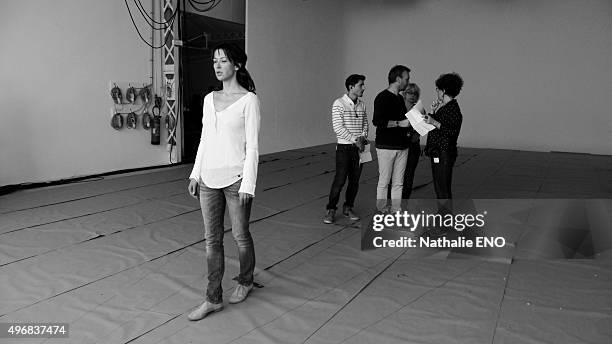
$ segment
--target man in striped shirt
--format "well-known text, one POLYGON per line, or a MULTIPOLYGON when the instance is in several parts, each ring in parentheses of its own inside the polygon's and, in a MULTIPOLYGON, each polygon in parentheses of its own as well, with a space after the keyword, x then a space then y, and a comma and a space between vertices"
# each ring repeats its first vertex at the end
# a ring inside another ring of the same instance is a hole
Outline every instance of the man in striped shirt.
POLYGON ((368 127, 365 105, 360 98, 365 90, 365 75, 352 74, 345 81, 347 93, 334 101, 332 108, 332 125, 337 137, 336 156, 336 170, 334 180, 331 187, 326 215, 323 220, 324 223, 331 224, 335 221, 335 214, 341 191, 348 177, 348 181, 342 213, 351 220, 355 221, 360 219, 352 210, 358 190, 361 167, 359 153, 363 151, 367 143, 368 127))

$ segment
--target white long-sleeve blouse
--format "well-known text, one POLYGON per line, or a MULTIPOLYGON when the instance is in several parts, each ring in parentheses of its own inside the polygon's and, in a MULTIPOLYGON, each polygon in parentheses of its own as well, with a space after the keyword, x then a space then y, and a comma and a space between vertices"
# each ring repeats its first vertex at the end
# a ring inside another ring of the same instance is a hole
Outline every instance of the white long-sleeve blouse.
POLYGON ((241 186, 239 191, 254 195, 256 185, 258 162, 258 140, 260 125, 260 115, 259 100, 256 94, 249 92, 221 111, 215 109, 213 101, 213 92, 205 96, 203 106, 202 131, 200 143, 197 151, 196 158, 190 177, 191 179, 200 180, 209 188, 224 188, 242 179, 241 186))

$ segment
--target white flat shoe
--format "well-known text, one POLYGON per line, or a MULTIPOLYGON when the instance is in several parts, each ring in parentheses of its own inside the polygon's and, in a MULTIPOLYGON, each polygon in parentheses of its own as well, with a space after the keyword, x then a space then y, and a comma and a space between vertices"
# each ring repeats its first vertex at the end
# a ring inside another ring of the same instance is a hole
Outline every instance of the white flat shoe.
POLYGON ((246 299, 249 293, 253 288, 253 284, 248 285, 250 286, 246 286, 239 284, 238 285, 232 294, 229 300, 229 303, 233 304, 242 302, 246 299))
POLYGON ((217 312, 223 309, 223 303, 215 304, 206 301, 190 313, 188 315, 188 319, 192 321, 196 321, 202 319, 208 315, 212 313, 217 312))

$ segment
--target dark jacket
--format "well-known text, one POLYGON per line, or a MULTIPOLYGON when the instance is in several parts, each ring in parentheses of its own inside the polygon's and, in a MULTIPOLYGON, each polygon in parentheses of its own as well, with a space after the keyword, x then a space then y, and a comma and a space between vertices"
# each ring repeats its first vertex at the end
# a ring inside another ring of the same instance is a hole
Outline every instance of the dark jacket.
POLYGON ((445 151, 453 155, 457 155, 457 142, 461 127, 463 117, 459 106, 456 100, 453 99, 438 109, 435 114, 430 115, 436 120, 441 123, 440 129, 434 129, 428 133, 427 141, 425 150, 425 154, 431 157, 439 156, 440 152, 445 151))
POLYGON ((397 95, 386 89, 377 94, 374 102, 373 123, 376 128, 376 139, 375 137, 376 148, 381 149, 402 150, 408 148, 410 144, 409 131, 413 132, 413 129, 398 127, 387 128, 388 121, 400 121, 406 119, 407 110, 402 95, 397 95))

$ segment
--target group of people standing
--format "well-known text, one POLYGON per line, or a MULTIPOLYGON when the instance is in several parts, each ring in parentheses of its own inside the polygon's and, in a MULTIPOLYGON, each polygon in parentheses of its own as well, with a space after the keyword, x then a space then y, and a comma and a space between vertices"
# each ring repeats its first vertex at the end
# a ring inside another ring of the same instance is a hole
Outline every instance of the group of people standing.
MULTIPOLYGON (((375 97, 372 123, 376 128, 375 146, 378 159, 377 210, 384 213, 400 211, 401 199, 410 199, 415 171, 421 155, 420 135, 411 125, 406 115, 408 111, 420 102, 420 88, 415 84, 409 82, 411 69, 402 65, 396 65, 388 72, 388 86, 375 97)), ((345 84, 347 93, 333 102, 332 109, 332 124, 337 137, 336 156, 336 169, 323 222, 329 224, 334 223, 340 194, 347 179, 349 179, 341 214, 353 220, 358 220, 359 216, 352 210, 358 190, 361 171, 360 154, 364 150, 367 140, 369 126, 365 105, 361 99, 365 89, 365 75, 353 74, 347 78, 345 84)), ((423 106, 419 111, 423 113, 423 120, 435 128, 428 133, 424 153, 430 157, 434 188, 438 199, 452 199, 451 185, 452 181, 452 171, 457 155, 457 141, 461 127, 463 117, 456 99, 463 85, 463 79, 456 73, 443 74, 435 81, 436 89, 436 99, 428 113, 423 106)))
MULTIPOLYGON (((200 201, 205 233, 208 280, 205 300, 188 314, 188 319, 194 321, 223 309, 224 242, 224 215, 227 207, 231 221, 231 230, 238 249, 240 272, 235 278, 237 285, 229 299, 229 303, 238 303, 245 300, 253 288, 255 261, 254 243, 249 230, 249 219, 256 186, 259 153, 258 142, 260 123, 259 99, 255 93, 255 84, 246 68, 247 56, 242 49, 232 44, 222 43, 213 49, 212 62, 216 77, 222 84, 222 90, 207 93, 203 103, 202 133, 188 187, 188 193, 200 201)), ((373 123, 376 127, 376 146, 379 168, 379 179, 377 189, 378 206, 381 211, 387 210, 387 197, 392 200, 390 210, 396 210, 401 198, 410 198, 414 173, 421 153, 418 134, 410 125, 404 114, 419 100, 420 92, 418 86, 409 83, 410 69, 399 64, 391 69, 388 76, 389 86, 377 95, 374 105, 373 123)), ((368 122, 365 105, 361 99, 365 89, 365 76, 355 74, 346 78, 347 93, 332 104, 332 123, 337 136, 336 157, 336 173, 329 197, 325 222, 333 223, 337 204, 345 181, 349 181, 342 213, 354 221, 360 218, 352 210, 358 190, 361 171, 360 155, 368 143, 368 122)), ((424 120, 436 127, 428 136, 425 152, 431 157, 435 188, 439 198, 451 198, 450 186, 453 164, 457 155, 456 145, 462 119, 459 107, 455 99, 464 83, 457 74, 443 74, 436 82, 439 101, 424 120)))

